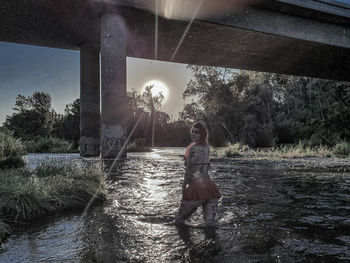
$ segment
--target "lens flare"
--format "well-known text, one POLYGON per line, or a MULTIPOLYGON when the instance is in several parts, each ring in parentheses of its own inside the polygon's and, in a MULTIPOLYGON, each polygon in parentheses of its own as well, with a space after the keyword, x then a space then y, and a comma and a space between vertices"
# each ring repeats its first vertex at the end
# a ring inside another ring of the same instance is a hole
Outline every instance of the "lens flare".
POLYGON ((152 80, 150 81, 149 81, 144 84, 141 92, 143 93, 144 92, 146 87, 149 86, 153 86, 152 90, 151 88, 152 96, 158 96, 160 92, 164 97, 164 101, 166 101, 169 95, 169 90, 165 83, 159 80, 152 80))
POLYGON ((147 0, 139 0, 138 2, 139 6, 158 14, 168 19, 187 20, 191 20, 199 5, 201 7, 196 16, 199 19, 207 17, 212 17, 225 14, 236 11, 241 8, 259 2, 259 0, 193 0, 157 0, 156 6, 153 1, 147 0), (157 11, 154 7, 157 6, 157 11))

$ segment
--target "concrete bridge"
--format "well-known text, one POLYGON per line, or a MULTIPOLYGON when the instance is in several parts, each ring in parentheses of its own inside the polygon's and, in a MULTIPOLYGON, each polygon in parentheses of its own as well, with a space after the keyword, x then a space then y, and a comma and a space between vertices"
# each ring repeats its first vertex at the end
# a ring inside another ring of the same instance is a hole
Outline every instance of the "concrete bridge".
POLYGON ((265 1, 247 0, 107 0, 2 0, 0 4, 0 41, 28 44, 67 49, 80 50, 81 64, 81 138, 80 147, 82 156, 92 156, 101 154, 103 158, 115 157, 121 149, 126 137, 126 56, 184 63, 226 67, 350 81, 350 4, 344 4, 334 0, 269 0, 265 1), (164 16, 154 15, 153 10, 164 16))

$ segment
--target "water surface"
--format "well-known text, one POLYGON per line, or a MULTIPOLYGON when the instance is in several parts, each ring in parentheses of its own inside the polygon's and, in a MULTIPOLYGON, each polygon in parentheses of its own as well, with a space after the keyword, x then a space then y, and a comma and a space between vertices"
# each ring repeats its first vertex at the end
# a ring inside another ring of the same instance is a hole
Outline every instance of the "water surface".
MULTIPOLYGON (((81 210, 69 215, 40 220, 28 229, 9 238, 0 252, 0 262, 350 262, 350 175, 345 173, 311 171, 307 170, 267 167, 259 165, 219 162, 212 163, 211 176, 221 190, 223 196, 218 209, 218 227, 214 229, 205 229, 200 208, 193 216, 186 227, 178 228, 171 223, 178 209, 181 193, 181 183, 184 172, 183 162, 179 156, 184 153, 184 148, 160 148, 151 153, 130 153, 119 172, 113 173, 107 180, 109 195, 105 204, 93 208, 83 215, 81 210)), ((78 155, 71 155, 78 159, 78 155)))

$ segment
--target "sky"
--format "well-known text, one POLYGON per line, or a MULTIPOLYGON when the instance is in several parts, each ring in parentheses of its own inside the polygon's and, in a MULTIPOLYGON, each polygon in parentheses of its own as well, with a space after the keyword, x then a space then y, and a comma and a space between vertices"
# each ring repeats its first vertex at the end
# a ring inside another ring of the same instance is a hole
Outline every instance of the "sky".
MULTIPOLYGON (((41 91, 48 92, 52 98, 52 105, 56 112, 63 113, 66 104, 73 102, 80 95, 80 60, 79 51, 68 50, 0 42, 0 123, 1 125, 7 116, 12 114, 16 96, 19 94, 27 96, 32 94, 36 91, 41 91)), ((157 80, 161 81, 168 87, 169 93, 169 98, 163 104, 161 110, 166 112, 176 119, 178 116, 178 112, 182 110, 184 102, 182 98, 182 94, 192 76, 191 72, 187 69, 185 64, 172 63, 132 58, 127 58, 127 90, 134 89, 140 93, 146 83, 151 80, 157 80)))

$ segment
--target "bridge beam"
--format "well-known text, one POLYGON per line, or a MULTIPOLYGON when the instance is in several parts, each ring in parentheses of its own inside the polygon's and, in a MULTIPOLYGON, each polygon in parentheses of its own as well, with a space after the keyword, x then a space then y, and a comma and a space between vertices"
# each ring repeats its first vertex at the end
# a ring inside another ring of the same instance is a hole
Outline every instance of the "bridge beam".
POLYGON ((99 47, 90 43, 86 43, 80 47, 80 156, 100 156, 100 78, 99 47))
MULTIPOLYGON (((102 85, 101 94, 102 98, 101 127, 101 157, 104 159, 116 158, 121 150, 126 138, 127 126, 127 117, 126 84, 126 57, 127 53, 126 28, 123 17, 118 14, 104 14, 101 18, 101 73, 102 85)), ((121 152, 121 157, 125 154, 121 152)))

